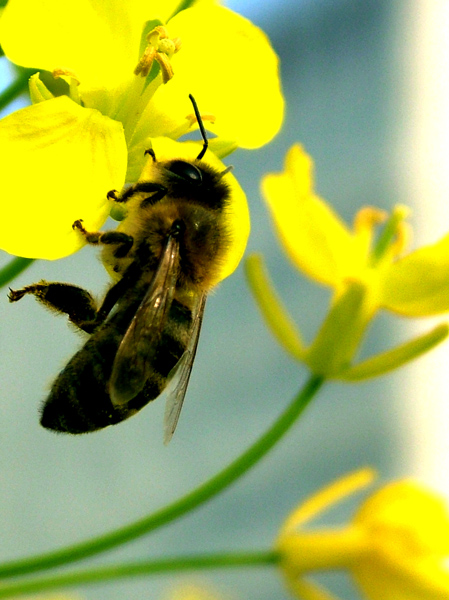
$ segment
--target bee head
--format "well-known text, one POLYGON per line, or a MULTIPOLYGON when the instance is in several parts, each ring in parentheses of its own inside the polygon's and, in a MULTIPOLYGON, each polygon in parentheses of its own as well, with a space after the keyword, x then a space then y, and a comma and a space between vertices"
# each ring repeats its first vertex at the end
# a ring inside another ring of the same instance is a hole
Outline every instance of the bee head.
POLYGON ((232 167, 219 171, 202 160, 208 148, 208 141, 205 129, 195 99, 189 94, 200 130, 203 141, 202 149, 194 159, 186 159, 178 158, 166 161, 158 161, 152 148, 146 150, 145 154, 151 155, 152 161, 146 171, 145 176, 149 182, 141 181, 131 188, 133 192, 125 194, 129 196, 136 192, 157 192, 151 196, 143 199, 143 205, 165 199, 183 200, 187 202, 201 205, 207 208, 222 210, 228 201, 230 192, 228 186, 223 180, 224 176, 230 171, 232 167))
POLYGON ((184 183, 190 185, 201 185, 203 179, 202 175, 202 171, 196 166, 190 162, 179 160, 174 160, 169 163, 166 168, 169 173, 174 179, 178 179, 184 183))
POLYGON ((175 159, 170 161, 156 164, 160 174, 158 180, 166 189, 166 199, 184 200, 190 203, 199 204, 208 208, 222 210, 229 198, 229 189, 227 184, 222 180, 224 172, 220 172, 207 164, 196 159, 193 161, 188 161, 180 159, 175 159))

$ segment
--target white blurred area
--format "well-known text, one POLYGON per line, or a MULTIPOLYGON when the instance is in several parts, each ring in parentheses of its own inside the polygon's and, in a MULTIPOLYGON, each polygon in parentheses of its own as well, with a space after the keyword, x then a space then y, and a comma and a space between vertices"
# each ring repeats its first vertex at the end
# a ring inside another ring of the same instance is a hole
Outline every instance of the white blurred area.
MULTIPOLYGON (((400 157, 405 152, 406 159, 397 161, 403 169, 398 179, 402 187, 400 195, 413 210, 414 246, 432 243, 449 231, 449 3, 444 0, 419 0, 414 2, 404 2, 398 21, 404 34, 399 44, 400 50, 398 69, 404 75, 398 86, 398 94, 402 96, 404 104, 404 119, 398 131, 397 152, 400 157)), ((400 384, 399 393, 403 401, 404 418, 408 420, 411 436, 407 453, 411 472, 449 495, 449 344, 446 342, 414 364, 400 384)), ((427 319, 421 323, 409 326, 412 331, 425 331, 431 327, 431 322, 427 319)))

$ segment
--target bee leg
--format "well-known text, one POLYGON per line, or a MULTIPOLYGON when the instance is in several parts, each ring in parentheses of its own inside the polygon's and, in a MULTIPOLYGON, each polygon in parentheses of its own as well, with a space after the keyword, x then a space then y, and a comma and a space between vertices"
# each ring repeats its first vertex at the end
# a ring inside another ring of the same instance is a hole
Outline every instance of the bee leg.
POLYGON ((152 159, 154 163, 157 162, 156 156, 154 151, 153 148, 148 148, 150 149, 146 149, 144 153, 144 156, 148 155, 151 156, 152 159))
POLYGON ((106 245, 116 245, 117 247, 112 255, 117 258, 122 258, 126 256, 133 246, 134 241, 133 237, 125 233, 117 231, 97 232, 88 232, 84 227, 82 223, 82 219, 73 222, 72 228, 80 232, 88 244, 97 245, 101 244, 106 245))
POLYGON ((100 324, 104 322, 110 312, 127 290, 134 287, 141 276, 141 271, 140 266, 136 263, 132 263, 126 270, 121 279, 111 287, 108 290, 100 307, 96 312, 95 318, 90 324, 90 325, 94 331, 100 324))
POLYGON ((109 289, 100 307, 97 312, 95 320, 96 324, 101 324, 106 318, 112 309, 118 301, 129 288, 133 287, 138 279, 140 272, 135 273, 134 265, 131 265, 120 280, 109 289))
POLYGON ((39 283, 30 285, 18 290, 10 290, 8 297, 11 302, 16 302, 22 298, 27 294, 32 294, 39 301, 50 309, 60 313, 67 314, 70 321, 80 329, 88 333, 92 333, 96 326, 96 318, 98 311, 95 300, 89 292, 80 287, 63 283, 40 281, 39 283))
POLYGON ((160 200, 167 195, 167 188, 164 186, 158 183, 146 181, 141 181, 127 188, 124 192, 120 194, 114 190, 108 191, 107 197, 119 203, 123 203, 128 201, 133 196, 137 193, 148 193, 153 195, 143 201, 148 202, 154 203, 160 200))

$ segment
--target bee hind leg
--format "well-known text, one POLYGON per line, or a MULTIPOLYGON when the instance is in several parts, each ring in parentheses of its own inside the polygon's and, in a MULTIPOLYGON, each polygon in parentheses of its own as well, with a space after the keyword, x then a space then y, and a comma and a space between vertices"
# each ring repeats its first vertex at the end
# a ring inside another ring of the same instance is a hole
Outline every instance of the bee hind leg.
POLYGON ((16 302, 28 294, 34 295, 36 299, 50 309, 56 312, 68 315, 70 321, 80 329, 90 334, 97 326, 96 319, 98 311, 97 305, 95 300, 89 292, 80 287, 69 284, 54 282, 39 281, 41 282, 30 285, 18 290, 10 290, 8 297, 11 302, 16 302))

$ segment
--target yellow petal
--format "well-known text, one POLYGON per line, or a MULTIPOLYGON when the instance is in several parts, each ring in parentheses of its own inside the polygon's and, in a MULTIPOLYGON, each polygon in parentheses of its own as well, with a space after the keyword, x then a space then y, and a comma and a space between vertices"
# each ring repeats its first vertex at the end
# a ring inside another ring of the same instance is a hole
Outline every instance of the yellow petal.
POLYGON ((301 578, 287 582, 288 587, 292 595, 301 600, 339 600, 338 597, 331 594, 324 588, 315 583, 302 578, 301 578))
POLYGON ((148 121, 150 129, 142 127, 141 136, 155 137, 176 129, 185 121, 185 117, 193 112, 188 95, 194 96, 202 113, 212 114, 216 117, 215 124, 204 122, 207 129, 229 140, 235 140, 240 147, 254 148, 267 143, 278 131, 283 120, 284 103, 281 91, 278 70, 278 60, 264 33, 243 17, 221 6, 201 5, 181 12, 167 24, 170 37, 181 37, 182 47, 171 59, 175 77, 157 91, 141 121, 148 121), (146 114, 151 115, 151 122, 147 118, 146 114))
MULTIPOLYGON (((76 73, 86 100, 89 91, 97 94, 107 88, 111 97, 111 91, 133 80, 133 70, 137 63, 142 31, 146 20, 152 18, 151 4, 145 0, 84 0, 64 2, 53 0, 10 0, 0 21, 0 40, 6 56, 13 62, 22 66, 50 70, 61 68, 68 69, 76 73)), ((106 114, 107 110, 97 102, 96 107, 106 114)), ((101 97, 106 103, 108 97, 101 97)))
POLYGON ((419 249, 392 264, 386 271, 382 279, 381 302, 383 306, 393 311, 409 316, 424 316, 436 314, 449 310, 449 234, 436 243, 419 249))
MULTIPOLYGON (((245 251, 250 229, 249 211, 245 195, 237 180, 230 172, 222 177, 230 189, 230 203, 224 211, 223 216, 230 242, 223 264, 216 282, 217 283, 231 274, 237 267, 245 251)), ((167 138, 156 138, 150 141, 158 161, 172 160, 178 158, 186 160, 194 160, 198 155, 202 144, 195 142, 176 142, 167 138)), ((226 167, 212 152, 207 151, 202 161, 220 172, 225 170, 226 167)), ((141 180, 151 179, 143 169, 141 180)), ((150 157, 148 164, 151 172, 152 159, 150 157)))
POLYGON ((380 489, 366 500, 359 509, 354 519, 354 523, 368 529, 374 534, 377 546, 381 543, 386 550, 397 552, 398 557, 420 557, 428 555, 447 555, 449 551, 449 510, 447 502, 444 497, 416 481, 409 479, 405 479, 390 483, 380 489))
POLYGON ((312 162, 310 158, 298 144, 291 148, 286 157, 284 173, 270 174, 264 178, 262 188, 273 218, 277 231, 285 250, 296 266, 312 278, 322 283, 336 287, 341 284, 343 278, 351 275, 355 276, 367 257, 357 252, 354 238, 345 225, 326 203, 316 196, 313 191, 312 162))
POLYGON ((166 600, 222 600, 222 597, 214 590, 209 588, 202 584, 198 584, 193 582, 191 583, 185 583, 172 589, 172 591, 167 595, 166 593, 164 596, 166 600))
POLYGON ((433 561, 422 564, 418 561, 408 563, 404 561, 395 568, 387 568, 375 556, 366 561, 362 561, 353 572, 354 579, 362 590, 363 598, 370 600, 449 600, 449 573, 444 566, 433 561))
POLYGON ((355 524, 364 528, 366 537, 371 540, 371 551, 354 564, 351 571, 367 598, 374 600, 447 600, 449 596, 449 572, 443 563, 449 552, 449 513, 447 503, 443 497, 413 480, 403 480, 394 482, 382 488, 364 502, 354 518, 355 524))
POLYGON ((123 186, 126 167, 126 147, 121 124, 101 115, 98 111, 81 107, 66 97, 60 97, 25 108, 6 117, 0 121, 0 162, 3 175, 1 179, 1 194, 0 247, 10 253, 25 257, 53 259, 60 258, 76 251, 83 243, 78 234, 72 230, 73 221, 84 218, 86 228, 95 230, 104 223, 110 208, 105 194, 112 189, 119 189, 123 186))
POLYGON ((299 505, 293 513, 288 518, 282 528, 281 535, 285 535, 297 530, 305 524, 320 515, 325 511, 333 508, 335 504, 342 501, 371 484, 377 478, 377 472, 373 469, 369 467, 363 467, 338 478, 316 492, 299 505))

